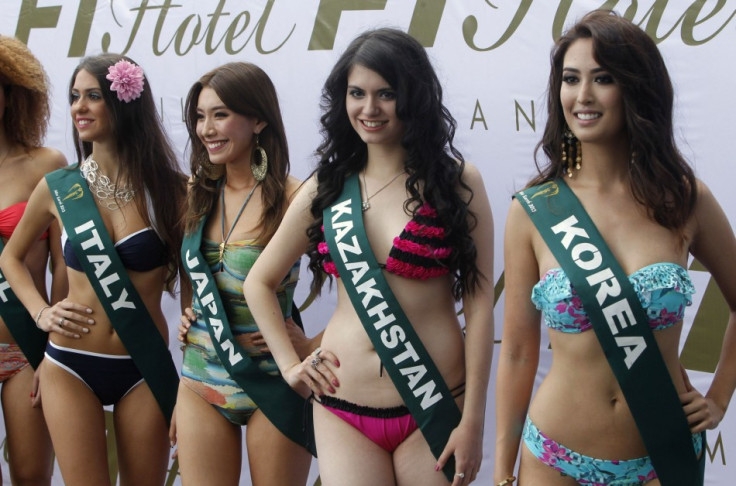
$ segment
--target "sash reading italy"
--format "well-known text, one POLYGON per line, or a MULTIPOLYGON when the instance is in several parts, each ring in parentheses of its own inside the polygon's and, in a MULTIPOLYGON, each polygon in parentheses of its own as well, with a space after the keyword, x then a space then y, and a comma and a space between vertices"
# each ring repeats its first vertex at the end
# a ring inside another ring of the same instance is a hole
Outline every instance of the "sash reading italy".
MULTIPOLYGON (((423 434, 434 456, 438 458, 447 443, 450 433, 459 423, 461 415, 448 387, 399 304, 373 254, 366 236, 362 218, 360 192, 358 178, 356 173, 347 179, 342 193, 334 204, 323 212, 325 238, 330 249, 330 254, 337 268, 349 297, 383 365, 423 434)), ((453 482, 455 471, 454 458, 449 459, 443 470, 449 481, 453 482)))
POLYGON ((115 248, 86 183, 81 175, 77 165, 58 170, 46 175, 48 185, 74 251, 110 321, 156 399, 168 423, 171 419, 178 389, 178 374, 167 346, 130 279, 115 248))
MULTIPOLYGON (((25 308, 16 297, 1 271, 0 274, 0 315, 26 358, 35 370, 42 360, 47 338, 47 334, 36 327, 34 321, 25 308)), ((0 254, 5 246, 0 238, 0 254)))
POLYGON ((199 301, 211 339, 219 359, 226 370, 233 378, 248 394, 271 422, 285 435, 294 442, 303 446, 316 456, 315 443, 312 439, 311 421, 307 424, 306 418, 309 414, 304 410, 310 404, 292 389, 283 379, 281 375, 276 376, 264 373, 234 338, 219 292, 209 266, 200 251, 202 233, 206 218, 203 218, 196 232, 185 236, 181 251, 183 262, 194 289, 195 296, 199 301))
POLYGON ((618 263, 582 205, 564 181, 557 180, 521 191, 516 195, 577 292, 605 354, 623 392, 658 476, 663 486, 702 485, 704 461, 696 457, 688 424, 677 393, 648 323, 648 318, 627 276, 618 263))

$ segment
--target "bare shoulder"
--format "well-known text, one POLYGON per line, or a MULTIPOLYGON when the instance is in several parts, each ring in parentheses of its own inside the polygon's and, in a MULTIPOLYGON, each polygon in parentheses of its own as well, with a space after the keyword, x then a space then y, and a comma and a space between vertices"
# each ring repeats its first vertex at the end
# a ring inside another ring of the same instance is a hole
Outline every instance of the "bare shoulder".
POLYGON ((40 147, 31 150, 29 154, 33 165, 34 165, 45 174, 64 167, 68 165, 67 159, 59 150, 47 147, 40 147))
POLYGON ((462 176, 462 180, 472 188, 475 188, 475 186, 483 186, 483 178, 481 173, 477 166, 471 163, 466 161, 463 169, 462 176))
POLYGON ((290 174, 287 178, 285 185, 285 193, 287 200, 291 201, 295 195, 300 189, 303 184, 301 180, 291 175, 290 174))

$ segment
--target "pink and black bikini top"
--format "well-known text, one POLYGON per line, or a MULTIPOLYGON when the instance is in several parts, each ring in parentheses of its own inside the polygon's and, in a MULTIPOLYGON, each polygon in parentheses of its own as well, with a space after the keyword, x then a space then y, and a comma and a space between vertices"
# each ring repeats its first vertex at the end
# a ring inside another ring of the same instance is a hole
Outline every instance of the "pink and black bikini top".
MULTIPOLYGON (((23 201, 14 204, 4 209, 0 210, 0 236, 6 239, 9 239, 17 226, 24 212, 27 205, 27 201, 23 201)), ((48 230, 42 235, 41 239, 44 239, 48 237, 48 230)))
MULTIPOLYGON (((406 278, 422 280, 441 276, 448 273, 449 269, 446 263, 452 252, 452 248, 445 246, 445 229, 438 224, 436 211, 425 202, 416 212, 399 236, 395 237, 386 263, 379 265, 389 272, 406 278)), ((323 268, 327 273, 340 277, 329 253, 329 246, 323 241, 318 244, 318 252, 325 257, 322 263, 323 268)))

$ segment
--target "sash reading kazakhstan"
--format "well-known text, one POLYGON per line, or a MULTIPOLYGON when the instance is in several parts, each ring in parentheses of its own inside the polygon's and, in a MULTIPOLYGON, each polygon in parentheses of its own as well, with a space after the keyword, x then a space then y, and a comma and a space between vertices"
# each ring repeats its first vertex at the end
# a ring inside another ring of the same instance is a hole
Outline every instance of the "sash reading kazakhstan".
POLYGON ((703 485, 703 461, 698 463, 687 421, 677 393, 648 323, 648 318, 629 279, 618 263, 580 202, 564 181, 556 180, 518 192, 516 197, 528 214, 575 289, 581 301, 613 372, 617 379, 631 411, 662 486, 703 485))
MULTIPOLYGON (((441 454, 453 429, 459 424, 461 414, 445 382, 399 304, 372 252, 363 226, 358 178, 355 173, 347 179, 342 193, 334 204, 323 212, 325 238, 345 289, 382 363, 423 434, 436 458, 441 454)), ((455 471, 454 459, 450 459, 443 470, 449 481, 453 482, 455 471)))
POLYGON ((77 163, 69 168, 60 169, 46 175, 47 183, 72 246, 111 323, 156 399, 168 423, 171 419, 178 389, 178 374, 167 346, 130 279, 116 250, 85 181, 81 175, 77 163))

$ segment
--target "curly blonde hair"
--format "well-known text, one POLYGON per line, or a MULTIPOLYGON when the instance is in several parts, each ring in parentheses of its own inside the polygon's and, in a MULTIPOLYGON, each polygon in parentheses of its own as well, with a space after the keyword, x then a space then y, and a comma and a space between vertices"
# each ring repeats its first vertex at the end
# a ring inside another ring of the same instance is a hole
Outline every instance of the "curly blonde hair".
POLYGON ((32 148, 41 146, 45 136, 50 114, 48 86, 48 78, 41 64, 23 42, 11 37, 0 35, 0 81, 5 97, 5 109, 2 116, 4 133, 12 143, 17 143, 27 148, 32 148))

